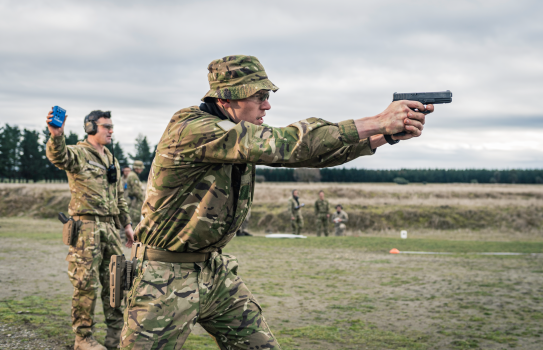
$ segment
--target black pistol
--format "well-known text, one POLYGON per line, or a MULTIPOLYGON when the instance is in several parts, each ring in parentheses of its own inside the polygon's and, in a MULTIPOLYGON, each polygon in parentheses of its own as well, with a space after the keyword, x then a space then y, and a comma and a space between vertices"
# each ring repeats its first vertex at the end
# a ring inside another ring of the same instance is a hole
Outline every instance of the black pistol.
MULTIPOLYGON (((449 90, 446 91, 436 92, 403 93, 399 93, 395 92, 393 95, 393 101, 406 100, 417 101, 425 105, 430 104, 437 104, 452 103, 452 92, 449 90)), ((394 136, 402 136, 406 134, 406 132, 401 132, 393 135, 394 136)), ((422 111, 421 113, 427 114, 427 111, 422 111)))
POLYGON ((64 213, 60 212, 59 211, 58 218, 62 223, 62 224, 66 224, 69 220, 64 213))

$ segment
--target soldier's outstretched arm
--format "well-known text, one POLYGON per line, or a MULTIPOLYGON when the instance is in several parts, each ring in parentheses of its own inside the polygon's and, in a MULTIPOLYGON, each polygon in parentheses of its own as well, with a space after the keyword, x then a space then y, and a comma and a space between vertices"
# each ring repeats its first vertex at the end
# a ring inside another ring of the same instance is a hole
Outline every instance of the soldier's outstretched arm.
POLYGON ((47 126, 50 132, 51 136, 46 145, 46 156, 52 163, 60 169, 65 170, 69 172, 76 173, 80 171, 83 165, 81 164, 83 157, 79 150, 67 146, 65 141, 64 128, 66 122, 68 118, 66 114, 63 125, 58 129, 48 124, 52 119, 52 111, 50 111, 46 119, 47 126))

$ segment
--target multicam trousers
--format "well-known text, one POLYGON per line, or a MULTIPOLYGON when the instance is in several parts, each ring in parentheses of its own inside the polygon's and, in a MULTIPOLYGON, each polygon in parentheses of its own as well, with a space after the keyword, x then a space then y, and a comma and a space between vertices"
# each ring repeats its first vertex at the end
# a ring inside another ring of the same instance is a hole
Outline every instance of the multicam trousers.
POLYGON ((301 214, 297 214, 293 217, 296 219, 292 220, 291 218, 291 225, 293 233, 293 234, 298 235, 300 235, 303 227, 303 218, 301 214))
POLYGON ((316 224, 317 232, 317 236, 321 237, 321 232, 324 232, 324 236, 328 236, 328 215, 326 214, 317 214, 317 220, 316 224))
MULTIPOLYGON (((225 254, 212 253, 211 259, 202 263, 170 263, 144 260, 138 270, 138 274, 128 295, 128 305, 124 315, 125 324, 121 336, 121 349, 127 350, 174 349, 181 349, 194 325, 198 323, 214 337, 220 349, 280 349, 264 318, 260 307, 237 273, 238 265, 236 258, 225 254)), ((143 255, 138 253, 138 259, 143 255)))
POLYGON ((335 224, 335 236, 344 236, 345 234, 346 229, 346 225, 342 223, 338 223, 340 224, 335 224))
POLYGON ((80 221, 81 225, 79 229, 76 245, 69 248, 69 253, 66 259, 69 263, 68 268, 68 273, 70 280, 74 287, 74 292, 72 300, 72 327, 75 333, 80 336, 87 336, 93 334, 94 314, 99 285, 103 285, 101 295, 107 328, 121 329, 123 325, 123 308, 110 308, 109 267, 111 256, 123 254, 118 236, 114 224, 84 220, 80 221))

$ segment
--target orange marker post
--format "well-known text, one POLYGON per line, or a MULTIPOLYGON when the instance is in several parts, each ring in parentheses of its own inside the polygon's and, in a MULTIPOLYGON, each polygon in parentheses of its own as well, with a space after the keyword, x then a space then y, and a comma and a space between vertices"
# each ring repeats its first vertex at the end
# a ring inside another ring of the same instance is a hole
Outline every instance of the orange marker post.
POLYGON ((391 249, 389 253, 392 254, 399 254, 400 252, 398 249, 394 248, 392 249, 391 249))

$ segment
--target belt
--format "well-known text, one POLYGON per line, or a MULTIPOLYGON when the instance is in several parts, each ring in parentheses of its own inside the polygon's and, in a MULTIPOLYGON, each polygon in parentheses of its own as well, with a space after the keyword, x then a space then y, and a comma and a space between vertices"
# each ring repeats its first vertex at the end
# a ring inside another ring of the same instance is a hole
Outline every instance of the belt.
POLYGON ((186 252, 188 253, 173 252, 155 249, 147 246, 144 253, 144 260, 156 261, 174 263, 183 263, 200 262, 204 262, 210 258, 211 253, 204 253, 186 252))
POLYGON ((114 224, 114 217, 112 216, 103 216, 85 215, 75 215, 73 216, 74 220, 78 220, 95 221, 110 223, 114 224))

